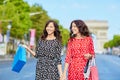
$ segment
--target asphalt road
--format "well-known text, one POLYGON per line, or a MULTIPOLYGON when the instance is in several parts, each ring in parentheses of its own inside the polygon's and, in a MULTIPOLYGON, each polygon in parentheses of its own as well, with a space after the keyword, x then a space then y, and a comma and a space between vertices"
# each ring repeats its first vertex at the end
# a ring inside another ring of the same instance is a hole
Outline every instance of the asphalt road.
MULTIPOLYGON (((0 61, 0 80, 35 80, 35 73, 36 59, 32 58, 31 58, 27 60, 27 62, 20 72, 20 73, 13 72, 11 69, 12 67, 12 61, 0 61)), ((99 74, 99 76, 100 80, 120 80, 120 57, 111 55, 96 55, 96 64, 98 68, 99 74)), ((63 64, 64 62, 64 55, 62 58, 63 63, 62 61, 63 64)))
POLYGON ((100 80, 120 80, 120 57, 111 55, 97 55, 97 57, 96 61, 99 73, 100 80))

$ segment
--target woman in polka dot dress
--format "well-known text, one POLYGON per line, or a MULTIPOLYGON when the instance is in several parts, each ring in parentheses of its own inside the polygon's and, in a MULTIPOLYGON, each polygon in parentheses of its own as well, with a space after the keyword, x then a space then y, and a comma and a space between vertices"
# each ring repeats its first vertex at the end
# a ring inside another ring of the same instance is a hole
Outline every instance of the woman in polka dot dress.
MULTIPOLYGON (((66 80, 66 73, 68 68, 68 80, 85 80, 84 78, 84 74, 83 76, 85 66, 88 60, 89 59, 93 58, 91 57, 94 56, 94 51, 93 42, 89 32, 88 28, 85 23, 81 20, 75 20, 71 22, 70 31, 70 38, 68 42, 67 48, 67 52, 65 60, 65 65, 63 74, 61 80, 66 80)), ((91 76, 90 78, 87 80, 91 80, 91 76)))
POLYGON ((61 57, 61 48, 62 50, 61 42, 61 38, 60 34, 59 27, 55 21, 51 20, 50 20, 46 23, 45 28, 45 30, 44 28, 43 34, 41 38, 38 42, 36 49, 36 53, 31 50, 26 46, 24 44, 24 46, 34 57, 38 58, 37 64, 36 67, 36 76, 35 80, 59 80, 60 77, 62 73, 61 57))

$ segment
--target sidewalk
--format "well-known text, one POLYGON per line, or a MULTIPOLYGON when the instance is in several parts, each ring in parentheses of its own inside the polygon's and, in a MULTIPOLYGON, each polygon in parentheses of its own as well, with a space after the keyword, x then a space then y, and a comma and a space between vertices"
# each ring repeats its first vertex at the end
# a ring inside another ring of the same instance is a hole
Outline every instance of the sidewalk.
MULTIPOLYGON (((0 61, 12 61, 14 59, 14 55, 0 55, 0 61)), ((33 56, 27 56, 27 59, 35 58, 33 56)))
POLYGON ((13 60, 13 56, 11 55, 0 55, 0 61, 9 61, 13 60))

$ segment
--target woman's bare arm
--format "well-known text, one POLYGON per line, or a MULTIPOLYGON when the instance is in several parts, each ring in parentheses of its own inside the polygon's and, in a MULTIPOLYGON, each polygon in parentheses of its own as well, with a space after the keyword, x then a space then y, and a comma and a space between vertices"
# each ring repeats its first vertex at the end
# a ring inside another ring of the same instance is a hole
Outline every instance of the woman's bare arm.
POLYGON ((36 54, 36 53, 30 49, 30 48, 25 45, 21 45, 26 48, 26 50, 32 54, 34 57, 36 54))

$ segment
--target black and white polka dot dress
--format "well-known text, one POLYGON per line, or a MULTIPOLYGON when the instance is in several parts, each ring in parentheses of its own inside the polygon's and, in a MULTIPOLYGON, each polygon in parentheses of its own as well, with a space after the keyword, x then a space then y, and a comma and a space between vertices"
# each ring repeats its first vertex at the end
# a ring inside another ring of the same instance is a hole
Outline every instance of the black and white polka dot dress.
POLYGON ((39 40, 38 44, 36 48, 36 53, 35 57, 38 58, 37 64, 36 67, 36 79, 34 80, 59 80, 59 75, 57 65, 60 64, 61 64, 61 51, 62 47, 60 42, 56 39, 52 40, 39 40))

